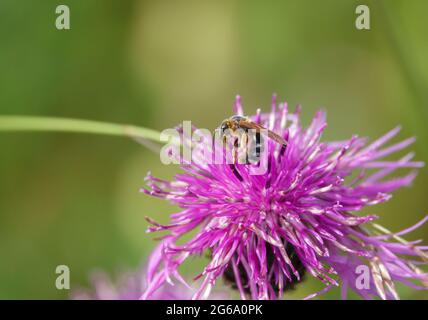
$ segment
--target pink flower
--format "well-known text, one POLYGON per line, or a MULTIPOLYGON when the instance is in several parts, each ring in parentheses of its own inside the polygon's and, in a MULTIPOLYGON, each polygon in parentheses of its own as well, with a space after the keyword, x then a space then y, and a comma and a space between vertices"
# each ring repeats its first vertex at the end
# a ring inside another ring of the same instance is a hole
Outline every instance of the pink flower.
MULTIPOLYGON (((172 214, 170 225, 162 225, 149 218, 151 225, 147 232, 168 231, 150 259, 148 270, 148 286, 142 298, 152 298, 165 283, 185 282, 178 271, 179 266, 191 256, 208 254, 209 262, 196 278, 201 278, 198 291, 193 295, 194 299, 207 298, 220 277, 236 287, 243 299, 281 299, 285 291, 300 282, 305 274, 317 278, 325 284, 323 292, 341 284, 344 298, 349 287, 365 298, 376 296, 384 299, 399 298, 394 283, 399 282, 416 289, 426 289, 428 277, 411 261, 420 258, 427 262, 427 247, 402 240, 401 235, 413 230, 426 221, 428 217, 415 226, 394 235, 371 222, 378 218, 374 215, 358 216, 360 209, 390 200, 393 190, 410 185, 416 175, 414 171, 396 179, 387 177, 398 168, 421 168, 424 163, 412 161, 413 152, 393 162, 381 159, 403 149, 413 143, 414 137, 385 147, 384 145, 400 131, 397 127, 368 145, 366 139, 354 136, 347 140, 331 142, 321 141, 321 136, 326 127, 325 112, 317 112, 308 128, 303 128, 300 122, 300 107, 293 113, 288 112, 287 103, 280 103, 278 109, 274 96, 271 113, 261 113, 251 116, 252 121, 270 129, 288 142, 285 148, 270 139, 268 143, 268 171, 262 175, 251 175, 247 164, 211 164, 198 160, 181 165, 184 173, 176 175, 173 181, 165 181, 149 175, 145 178, 149 189, 142 189, 146 194, 165 199, 181 208, 180 212, 172 214), (368 285, 358 289, 358 266, 366 266, 369 273, 368 285), (192 236, 184 242, 180 239, 191 232, 192 236)), ((238 96, 235 105, 235 114, 243 116, 243 110, 238 96)))

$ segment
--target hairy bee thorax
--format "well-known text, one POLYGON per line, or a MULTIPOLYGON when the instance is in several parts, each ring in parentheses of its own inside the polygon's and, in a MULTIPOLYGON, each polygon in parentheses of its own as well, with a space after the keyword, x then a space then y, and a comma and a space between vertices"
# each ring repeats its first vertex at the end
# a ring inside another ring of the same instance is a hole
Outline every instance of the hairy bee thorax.
POLYGON ((224 120, 221 125, 220 127, 222 135, 226 134, 226 131, 229 130, 232 132, 236 131, 236 130, 241 128, 240 123, 240 121, 245 120, 248 118, 243 116, 234 115, 234 116, 224 120))

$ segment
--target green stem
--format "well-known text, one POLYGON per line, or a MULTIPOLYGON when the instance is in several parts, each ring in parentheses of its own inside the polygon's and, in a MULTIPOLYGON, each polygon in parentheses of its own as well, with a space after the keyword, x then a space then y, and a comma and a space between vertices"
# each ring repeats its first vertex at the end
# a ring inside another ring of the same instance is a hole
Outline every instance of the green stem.
POLYGON ((75 119, 48 117, 26 116, 0 116, 0 131, 42 131, 61 132, 82 133, 108 135, 127 137, 138 139, 146 139, 159 142, 160 133, 154 130, 136 126, 101 122, 95 121, 75 119))

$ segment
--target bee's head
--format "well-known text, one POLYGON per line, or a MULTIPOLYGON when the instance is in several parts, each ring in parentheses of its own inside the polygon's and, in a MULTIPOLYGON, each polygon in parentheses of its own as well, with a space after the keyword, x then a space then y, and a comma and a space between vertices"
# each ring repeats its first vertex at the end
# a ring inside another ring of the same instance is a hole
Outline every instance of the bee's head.
POLYGON ((247 117, 239 115, 234 115, 228 120, 235 122, 235 123, 239 123, 239 121, 244 120, 248 119, 247 118, 247 117))
POLYGON ((220 129, 221 135, 225 135, 226 131, 226 130, 230 129, 230 123, 229 119, 224 120, 221 124, 220 127, 220 129))
POLYGON ((234 131, 236 126, 234 121, 232 119, 228 118, 223 121, 222 122, 217 130, 219 130, 221 138, 222 138, 224 144, 227 140, 227 136, 231 134, 234 131))

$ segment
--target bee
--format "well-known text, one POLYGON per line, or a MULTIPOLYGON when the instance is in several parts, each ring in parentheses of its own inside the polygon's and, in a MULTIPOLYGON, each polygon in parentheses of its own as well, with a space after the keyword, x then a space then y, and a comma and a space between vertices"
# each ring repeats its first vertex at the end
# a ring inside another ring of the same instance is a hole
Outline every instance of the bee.
POLYGON ((247 147, 248 143, 255 143, 256 155, 259 156, 261 148, 261 131, 266 131, 269 138, 283 146, 283 148, 287 145, 287 141, 276 133, 256 123, 246 116, 234 115, 233 116, 223 121, 219 127, 220 133, 224 143, 226 143, 228 135, 234 138, 233 143, 233 164, 236 164, 238 158, 238 154, 242 154, 246 155, 246 160, 239 160, 240 163, 248 163, 248 156, 247 147), (250 141, 249 130, 255 130, 255 141, 250 141), (239 153, 240 149, 244 151, 239 153))

